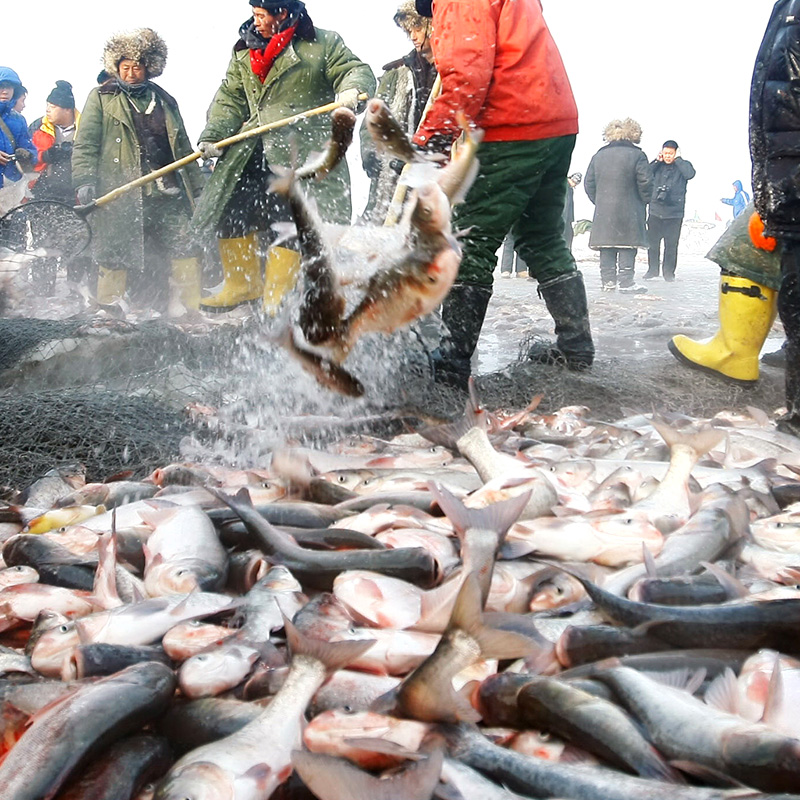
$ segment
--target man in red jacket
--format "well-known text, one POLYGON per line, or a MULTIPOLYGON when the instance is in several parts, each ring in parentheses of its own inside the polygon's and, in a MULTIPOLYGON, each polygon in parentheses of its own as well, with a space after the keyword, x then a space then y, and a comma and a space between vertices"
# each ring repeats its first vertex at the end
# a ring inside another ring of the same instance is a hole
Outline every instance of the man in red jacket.
POLYGON ((556 343, 533 346, 527 357, 541 363, 559 363, 577 371, 589 368, 594 358, 584 283, 564 239, 563 215, 571 157, 578 129, 577 108, 560 54, 544 21, 540 0, 415 0, 418 13, 433 18, 433 50, 443 89, 414 140, 419 147, 429 147, 458 134, 457 111, 486 132, 479 152, 480 168, 476 181, 456 215, 457 227, 463 232, 464 254, 458 278, 441 311, 449 333, 434 357, 437 381, 464 387, 470 375, 470 359, 475 348, 492 291, 495 254, 509 230, 514 235, 518 253, 528 265, 555 323, 556 343))

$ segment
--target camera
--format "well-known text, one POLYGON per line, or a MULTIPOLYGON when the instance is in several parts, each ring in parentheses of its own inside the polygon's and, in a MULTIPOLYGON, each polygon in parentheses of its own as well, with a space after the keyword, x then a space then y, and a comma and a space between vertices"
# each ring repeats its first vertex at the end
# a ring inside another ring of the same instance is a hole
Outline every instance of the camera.
POLYGON ((666 185, 661 185, 656 187, 655 192, 655 197, 657 201, 664 201, 667 196, 669 187, 666 185))

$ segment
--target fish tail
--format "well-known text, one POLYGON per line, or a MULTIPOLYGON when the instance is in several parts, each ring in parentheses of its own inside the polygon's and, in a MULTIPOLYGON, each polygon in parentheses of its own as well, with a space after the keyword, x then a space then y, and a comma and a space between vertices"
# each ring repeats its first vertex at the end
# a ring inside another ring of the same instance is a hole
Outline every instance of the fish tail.
POLYGON ((363 640, 336 642, 328 642, 310 637, 298 630, 288 618, 284 617, 286 635, 290 650, 293 655, 304 655, 322 662, 330 673, 343 669, 363 654, 374 644, 374 640, 363 640))
POLYGON ((498 535, 498 543, 502 543, 509 529, 519 518, 529 501, 531 492, 527 492, 523 494, 505 501, 494 503, 484 508, 474 509, 468 508, 452 493, 442 485, 429 481, 428 486, 433 496, 446 516, 452 523, 460 539, 468 529, 478 529, 492 531, 498 535))
POLYGON ((385 778, 372 775, 360 769, 345 759, 327 755, 295 750, 292 755, 292 764, 301 778, 314 794, 324 800, 330 796, 327 787, 347 787, 347 796, 353 800, 395 800, 399 798, 406 800, 429 800, 439 781, 443 760, 443 750, 437 747, 427 758, 409 763, 405 769, 385 778))
POLYGON ((478 642, 483 657, 487 659, 513 659, 525 657, 531 654, 534 646, 529 639, 512 632, 493 629, 484 624, 481 603, 481 593, 478 577, 473 573, 466 578, 460 590, 447 629, 457 628, 466 632, 478 642))
POLYGON ((726 434, 723 430, 710 428, 697 432, 687 433, 677 430, 663 422, 654 419, 650 422, 671 449, 676 445, 684 445, 690 447, 700 458, 711 450, 725 438, 726 434))

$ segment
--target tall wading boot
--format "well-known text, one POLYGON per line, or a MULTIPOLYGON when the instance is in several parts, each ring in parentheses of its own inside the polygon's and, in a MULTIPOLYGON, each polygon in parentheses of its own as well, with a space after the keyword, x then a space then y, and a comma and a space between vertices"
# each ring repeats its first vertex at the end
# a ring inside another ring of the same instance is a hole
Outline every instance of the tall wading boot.
POLYGON ((293 289, 296 284, 300 267, 300 254, 293 250, 277 246, 270 249, 266 262, 262 307, 263 312, 270 316, 275 316, 285 295, 293 289))
POLYGON ((173 259, 170 286, 169 317, 181 316, 184 311, 199 310, 201 298, 201 267, 198 258, 173 259))
POLYGON ((556 343, 535 342, 528 351, 528 359, 537 363, 563 365, 574 372, 588 369, 593 363, 595 350, 591 334, 588 312, 588 305, 582 273, 575 271, 557 277, 539 285, 539 291, 555 323, 556 343))
POLYGON ((107 269, 101 266, 98 270, 97 288, 96 295, 97 302, 103 305, 107 305, 112 303, 123 296, 126 290, 127 282, 127 270, 123 269, 107 269))
POLYGON ((221 313, 229 311, 241 305, 256 301, 262 297, 263 289, 263 280, 261 274, 261 260, 258 253, 258 234, 252 233, 244 237, 219 240, 219 250, 224 280, 222 289, 214 295, 203 299, 199 305, 200 310, 209 313, 221 313))
POLYGON ((697 342, 682 335, 674 336, 668 345, 669 349, 678 360, 690 367, 721 376, 731 382, 743 385, 753 385, 759 377, 759 354, 775 319, 777 307, 777 292, 751 280, 732 275, 723 275, 720 280, 719 313, 720 328, 711 339, 697 342))
POLYGON ((786 400, 788 412, 777 424, 778 430, 800 438, 800 274, 795 271, 783 275, 778 302, 781 320, 786 334, 786 357, 785 378, 786 400))
POLYGON ((449 332, 438 348, 431 353, 433 379, 437 383, 466 390, 471 372, 471 358, 477 345, 488 305, 493 291, 491 286, 471 284, 454 284, 442 305, 442 319, 449 332))

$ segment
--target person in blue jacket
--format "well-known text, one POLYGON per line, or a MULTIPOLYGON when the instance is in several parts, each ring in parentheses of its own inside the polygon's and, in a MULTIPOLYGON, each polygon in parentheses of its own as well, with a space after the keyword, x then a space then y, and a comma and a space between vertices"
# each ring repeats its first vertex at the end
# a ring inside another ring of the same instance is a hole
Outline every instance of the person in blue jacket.
POLYGON ((750 197, 748 193, 744 191, 742 183, 739 179, 733 182, 734 194, 733 198, 721 198, 721 202, 725 204, 733 207, 733 219, 737 218, 745 209, 750 201, 750 197))
POLYGON ((33 143, 24 117, 14 110, 14 105, 25 90, 17 73, 10 68, 0 66, 0 189, 4 186, 6 180, 16 182, 22 178, 22 173, 17 164, 23 171, 37 161, 37 150, 33 143))

